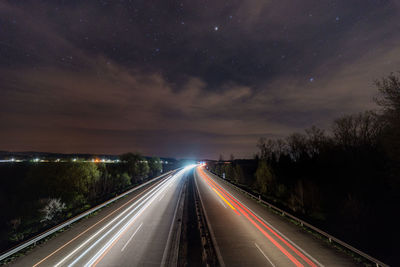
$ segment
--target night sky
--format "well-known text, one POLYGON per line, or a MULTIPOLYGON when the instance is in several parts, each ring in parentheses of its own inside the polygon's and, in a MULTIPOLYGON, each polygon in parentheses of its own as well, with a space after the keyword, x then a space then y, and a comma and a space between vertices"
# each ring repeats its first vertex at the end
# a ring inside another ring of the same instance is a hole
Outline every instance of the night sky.
POLYGON ((127 1, 1 1, 0 2, 0 150, 119 154, 130 151, 138 151, 146 155, 215 158, 222 152, 227 159, 232 152, 237 157, 251 157, 255 151, 258 137, 281 137, 314 125, 328 129, 332 119, 342 115, 376 108, 372 99, 377 92, 372 81, 400 69, 400 5, 399 1, 373 0, 343 0, 339 1, 303 0, 257 0, 127 1))

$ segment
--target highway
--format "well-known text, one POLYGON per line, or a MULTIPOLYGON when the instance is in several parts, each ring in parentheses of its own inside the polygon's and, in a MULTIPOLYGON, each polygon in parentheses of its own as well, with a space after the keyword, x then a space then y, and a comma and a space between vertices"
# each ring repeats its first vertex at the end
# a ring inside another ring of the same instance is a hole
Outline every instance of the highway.
POLYGON ((176 217, 182 202, 182 195, 184 191, 188 170, 184 169, 176 173, 169 175, 105 208, 96 215, 80 221, 64 232, 41 245, 37 246, 24 256, 11 263, 12 266, 152 266, 169 265, 174 254, 171 250, 178 230, 176 217))
MULTIPOLYGON (((343 253, 339 252, 327 244, 256 202, 235 190, 220 178, 207 171, 203 166, 197 166, 193 172, 191 166, 166 176, 104 208, 95 215, 80 221, 48 241, 35 247, 24 256, 18 258, 8 265, 16 266, 173 266, 178 263, 181 235, 181 228, 185 195, 188 194, 187 185, 190 178, 194 180, 194 189, 201 205, 220 266, 356 266, 354 260, 343 253)), ((196 248, 197 258, 201 258, 201 249, 196 248)), ((197 260, 191 265, 202 266, 197 260)))
POLYGON ((218 177, 209 172, 203 167, 198 167, 195 172, 195 183, 203 206, 218 258, 222 266, 356 266, 355 262, 345 254, 337 251, 329 245, 307 233, 297 226, 259 204, 254 200, 248 198, 225 183, 218 177))

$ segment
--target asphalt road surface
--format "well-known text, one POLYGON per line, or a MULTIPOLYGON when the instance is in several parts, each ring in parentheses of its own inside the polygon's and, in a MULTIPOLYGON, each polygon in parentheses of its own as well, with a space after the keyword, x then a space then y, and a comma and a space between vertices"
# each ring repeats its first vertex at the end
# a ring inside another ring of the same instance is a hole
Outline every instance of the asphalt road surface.
POLYGON ((177 208, 181 198, 185 181, 188 171, 182 170, 174 174, 167 176, 137 192, 133 193, 121 200, 103 209, 96 215, 79 222, 66 231, 45 243, 36 247, 25 256, 19 258, 10 265, 15 266, 149 266, 159 266, 166 263, 170 241, 174 227, 177 208))
POLYGON ((195 183, 208 220, 210 231, 215 244, 217 254, 222 266, 355 266, 356 264, 350 257, 337 251, 326 243, 305 232, 299 227, 289 222, 285 219, 238 192, 219 178, 202 167, 198 167, 195 172, 195 183))
POLYGON ((178 249, 172 245, 174 239, 179 240, 177 225, 181 222, 177 217, 185 195, 186 181, 193 178, 206 217, 209 230, 221 266, 356 266, 355 262, 349 257, 291 223, 287 219, 272 212, 255 201, 246 197, 221 179, 201 167, 196 167, 194 173, 187 168, 165 177, 104 208, 94 216, 82 220, 50 240, 36 247, 24 256, 11 263, 14 266, 170 266, 172 252, 178 249))

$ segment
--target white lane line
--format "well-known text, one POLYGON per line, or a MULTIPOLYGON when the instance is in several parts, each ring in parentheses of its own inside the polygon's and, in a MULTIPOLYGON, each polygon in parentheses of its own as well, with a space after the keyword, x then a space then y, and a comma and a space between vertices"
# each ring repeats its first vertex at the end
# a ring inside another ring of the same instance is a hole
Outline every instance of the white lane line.
POLYGON ((257 248, 261 253, 270 263, 273 267, 275 267, 275 265, 273 263, 261 249, 257 244, 258 243, 254 243, 257 248))
POLYGON ((159 199, 158 201, 160 202, 166 194, 165 192, 159 199))
POLYGON ((131 236, 127 242, 126 243, 121 250, 121 252, 123 251, 135 235, 139 230, 141 227, 143 223, 143 221, 131 236))
POLYGON ((219 201, 223 206, 225 209, 226 207, 225 205, 220 198, 218 198, 219 201))

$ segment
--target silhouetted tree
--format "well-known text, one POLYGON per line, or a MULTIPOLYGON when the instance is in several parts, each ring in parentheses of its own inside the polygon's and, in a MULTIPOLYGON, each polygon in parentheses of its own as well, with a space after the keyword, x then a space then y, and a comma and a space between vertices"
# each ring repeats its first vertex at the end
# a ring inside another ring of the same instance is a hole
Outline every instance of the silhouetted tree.
POLYGON ((162 172, 162 166, 161 159, 157 157, 153 157, 149 159, 148 160, 149 172, 149 176, 154 177, 160 175, 162 172))
POLYGON ((120 159, 125 167, 128 174, 131 178, 132 185, 133 184, 135 184, 147 178, 149 173, 149 166, 147 162, 144 157, 137 153, 136 154, 132 153, 127 153, 120 156, 120 159))

